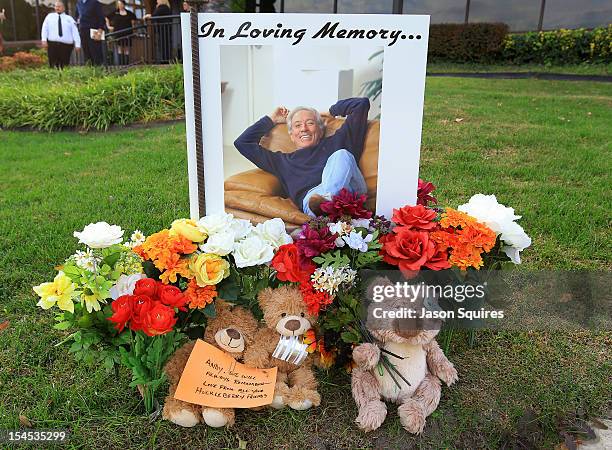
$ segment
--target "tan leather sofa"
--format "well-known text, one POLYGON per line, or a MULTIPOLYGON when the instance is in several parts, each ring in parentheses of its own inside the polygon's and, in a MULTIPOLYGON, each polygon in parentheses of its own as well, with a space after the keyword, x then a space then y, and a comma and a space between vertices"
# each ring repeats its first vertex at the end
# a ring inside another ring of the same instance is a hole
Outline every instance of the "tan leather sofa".
MULTIPOLYGON (((297 228, 309 219, 290 199, 282 197, 282 189, 279 181, 274 175, 259 169, 254 169, 229 177, 225 182, 225 210, 238 218, 248 219, 255 223, 259 223, 269 219, 277 217, 283 219, 289 229, 297 228)), ((368 197, 367 208, 375 211, 380 125, 379 120, 369 121, 364 150, 359 165, 368 187, 368 197)), ((289 153, 297 150, 289 137, 286 124, 275 126, 270 133, 261 139, 260 144, 271 151, 278 151, 289 153)), ((326 136, 332 135, 344 123, 344 119, 338 118, 334 118, 326 120, 326 136)))

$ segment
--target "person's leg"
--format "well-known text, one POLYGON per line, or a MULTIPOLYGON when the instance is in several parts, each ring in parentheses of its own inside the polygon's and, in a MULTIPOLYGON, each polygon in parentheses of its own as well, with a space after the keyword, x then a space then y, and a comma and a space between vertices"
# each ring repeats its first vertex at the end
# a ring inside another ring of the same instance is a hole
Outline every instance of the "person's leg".
POLYGON ((95 65, 102 65, 103 60, 102 47, 102 42, 100 41, 91 40, 90 47, 91 45, 91 49, 92 63, 95 65))
POLYGON ((345 149, 341 149, 331 154, 327 161, 323 171, 321 184, 311 189, 304 198, 302 208, 305 213, 312 216, 316 215, 317 211, 313 211, 309 203, 312 197, 317 196, 322 200, 337 194, 343 187, 352 192, 363 193, 367 193, 367 186, 364 178, 353 155, 345 149))
POLYGON ((50 67, 52 68, 57 67, 57 47, 55 42, 52 42, 48 41, 47 44, 48 62, 50 67))
POLYGON ((70 57, 72 53, 74 46, 75 45, 67 44, 61 44, 61 52, 60 56, 59 67, 62 68, 69 65, 70 61, 70 57))
POLYGON ((91 41, 89 29, 80 29, 79 32, 81 40, 82 50, 85 64, 92 61, 91 46, 91 41))

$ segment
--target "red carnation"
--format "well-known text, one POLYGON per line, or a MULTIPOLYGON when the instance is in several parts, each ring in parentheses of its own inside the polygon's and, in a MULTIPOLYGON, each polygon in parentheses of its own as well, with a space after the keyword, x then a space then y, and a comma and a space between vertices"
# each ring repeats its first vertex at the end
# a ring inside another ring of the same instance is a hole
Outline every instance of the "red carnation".
POLYGON ((128 321, 132 318, 133 295, 124 295, 119 297, 111 303, 113 314, 108 320, 115 323, 115 328, 120 332, 124 329, 128 321))
POLYGON ((309 280, 300 282, 300 290, 309 314, 317 317, 321 309, 333 302, 333 298, 326 292, 315 290, 311 282, 309 280))
POLYGON ((164 334, 171 331, 177 320, 174 309, 159 302, 154 302, 151 308, 146 313, 144 316, 143 329, 142 327, 143 332, 149 336, 154 336, 164 334))
POLYGON ((300 256, 307 258, 312 258, 336 247, 335 242, 337 235, 332 233, 327 226, 318 229, 311 228, 309 224, 307 223, 302 226, 302 231, 296 241, 296 245, 299 251, 300 256))
POLYGON ((417 205, 415 206, 405 206, 399 209, 393 209, 393 214, 392 221, 398 226, 405 227, 409 229, 421 230, 428 231, 433 229, 438 225, 434 220, 436 219, 437 215, 436 211, 425 207, 421 205, 417 205))
POLYGON ((437 199, 429 194, 435 190, 436 188, 431 182, 427 182, 421 179, 418 180, 417 197, 417 205, 428 206, 429 203, 437 203, 437 199))
POLYGON ((183 293, 178 287, 170 285, 161 285, 158 292, 160 301, 164 304, 171 307, 176 308, 182 311, 187 311, 185 305, 188 300, 183 293))
POLYGON ((352 193, 344 187, 337 195, 333 196, 331 201, 321 203, 320 208, 324 212, 329 216, 330 220, 334 221, 344 216, 349 216, 354 219, 363 218, 368 219, 372 217, 372 212, 364 208, 367 197, 365 194, 352 193))
POLYGON ((147 296, 151 298, 157 298, 158 282, 151 278, 144 278, 137 281, 133 293, 135 295, 143 295, 147 296))
POLYGON ((140 294, 132 296, 132 319, 130 323, 130 328, 134 331, 143 329, 144 318, 153 305, 153 301, 149 296, 140 294))
POLYGON ((298 247, 294 244, 285 244, 280 247, 273 258, 271 262, 272 267, 277 271, 277 278, 282 281, 299 282, 304 279, 308 279, 314 271, 316 267, 312 262, 303 260, 299 256, 298 247))

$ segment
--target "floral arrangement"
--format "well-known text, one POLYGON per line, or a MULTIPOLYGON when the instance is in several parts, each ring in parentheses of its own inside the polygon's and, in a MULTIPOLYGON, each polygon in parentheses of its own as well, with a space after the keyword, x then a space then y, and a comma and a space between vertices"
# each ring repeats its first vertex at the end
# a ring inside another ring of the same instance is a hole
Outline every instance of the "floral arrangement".
POLYGON ((471 275, 500 268, 505 263, 520 264, 520 252, 532 244, 512 209, 498 203, 495 196, 478 194, 456 208, 438 208, 432 183, 419 180, 416 205, 406 205, 394 210, 391 219, 375 215, 365 208, 366 196, 343 190, 320 206, 324 215, 310 219, 291 238, 281 219, 272 219, 254 226, 250 222, 222 213, 208 215, 198 220, 178 219, 170 227, 146 236, 137 229, 128 241, 123 241, 124 232, 119 226, 101 222, 89 225, 74 234, 84 246, 66 259, 54 280, 33 288, 40 298, 37 305, 44 309, 58 308, 56 329, 71 331, 62 342, 72 342, 70 350, 79 359, 103 364, 110 370, 121 363, 132 371, 132 386, 137 386, 143 395, 146 411, 151 412, 156 409, 155 393, 165 380, 163 366, 172 353, 189 337, 201 337, 208 318, 215 315, 215 299, 219 297, 250 308, 261 318, 256 296, 261 289, 285 283, 297 283, 310 313, 318 318, 317 325, 305 335, 304 342, 324 368, 336 363, 350 366, 351 345, 370 340, 361 321, 362 282, 358 272, 362 269, 398 269, 407 277, 417 276, 421 271, 450 271, 462 283, 468 283, 471 275))

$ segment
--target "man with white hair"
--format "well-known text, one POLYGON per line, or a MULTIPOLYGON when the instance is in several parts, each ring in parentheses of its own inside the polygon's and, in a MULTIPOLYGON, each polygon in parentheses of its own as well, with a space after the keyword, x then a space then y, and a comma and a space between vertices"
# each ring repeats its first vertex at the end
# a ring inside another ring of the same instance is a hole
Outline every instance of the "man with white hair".
POLYGON ((339 116, 346 116, 345 122, 333 135, 325 137, 324 123, 320 113, 316 109, 305 107, 297 107, 290 112, 283 106, 277 107, 271 115, 265 116, 244 131, 233 143, 239 152, 261 169, 275 175, 279 180, 284 191, 303 212, 312 216, 320 214, 320 204, 329 199, 343 188, 359 193, 367 193, 367 187, 358 165, 364 146, 370 104, 368 98, 349 98, 332 105, 324 115, 339 116), (287 123, 290 139, 298 149, 291 153, 274 152, 264 148, 259 143, 260 139, 277 125, 287 123))
POLYGON ((80 51, 81 41, 75 20, 70 16, 65 13, 65 6, 63 2, 58 0, 54 5, 55 12, 47 15, 42 25, 41 34, 42 46, 47 48, 49 66, 52 67, 62 68, 68 65, 73 50, 75 47, 77 52, 80 51))

